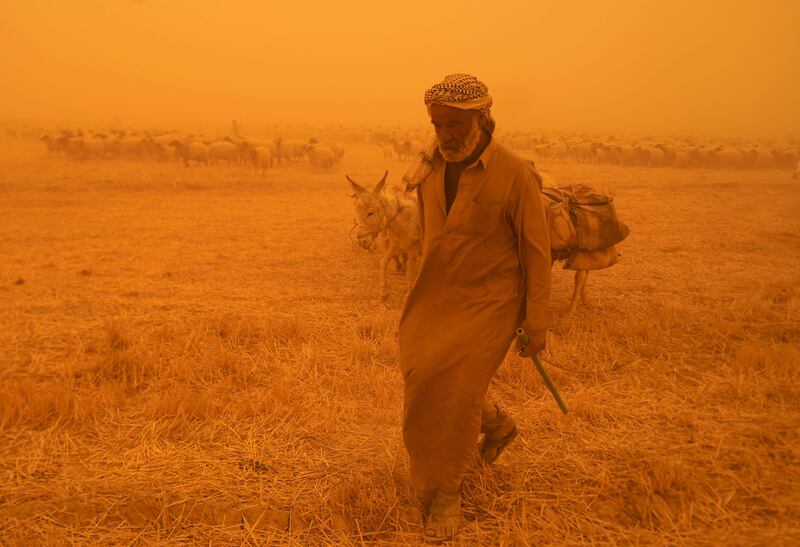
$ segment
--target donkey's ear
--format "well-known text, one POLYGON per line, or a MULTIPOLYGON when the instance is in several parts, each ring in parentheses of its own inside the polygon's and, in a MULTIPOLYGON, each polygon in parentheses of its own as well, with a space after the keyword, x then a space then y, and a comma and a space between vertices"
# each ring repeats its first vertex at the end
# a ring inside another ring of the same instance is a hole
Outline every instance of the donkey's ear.
POLYGON ((378 194, 383 188, 385 184, 388 174, 388 170, 387 170, 384 175, 382 179, 378 182, 373 191, 374 194, 378 194))
POLYGON ((346 178, 355 192, 355 196, 356 195, 363 193, 367 191, 367 189, 357 183, 353 180, 347 175, 346 174, 346 178))

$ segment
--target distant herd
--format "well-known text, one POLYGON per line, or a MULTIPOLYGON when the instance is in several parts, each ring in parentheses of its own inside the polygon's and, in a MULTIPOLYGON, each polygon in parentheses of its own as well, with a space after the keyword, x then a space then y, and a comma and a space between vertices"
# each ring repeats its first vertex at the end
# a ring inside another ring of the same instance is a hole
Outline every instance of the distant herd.
POLYGON ((175 132, 157 132, 129 133, 124 131, 92 132, 65 130, 54 134, 46 134, 40 137, 49 153, 77 160, 102 159, 117 159, 163 161, 180 161, 187 165, 204 165, 211 166, 219 164, 252 166, 264 171, 277 165, 290 165, 307 160, 312 167, 320 170, 329 169, 344 157, 344 147, 336 141, 310 138, 306 141, 286 139, 277 136, 270 140, 245 138, 237 135, 230 135, 214 139, 198 135, 175 132))
POLYGON ((518 134, 507 137, 506 142, 514 149, 531 151, 536 158, 543 161, 569 161, 578 163, 651 167, 758 169, 796 169, 800 155, 800 142, 782 141, 765 142, 744 140, 732 141, 716 141, 708 139, 689 137, 661 137, 565 136, 555 137, 542 136, 534 137, 518 134))
MULTIPOLYGON (((293 138, 284 138, 277 129, 262 137, 242 136, 235 132, 214 138, 176 131, 128 131, 116 129, 98 131, 75 129, 56 130, 4 128, 5 138, 40 140, 51 154, 78 160, 99 159, 127 159, 161 161, 181 161, 186 164, 214 165, 219 163, 249 165, 264 171, 272 167, 307 162, 313 169, 328 170, 341 161, 345 151, 341 142, 374 145, 380 148, 384 159, 410 160, 427 139, 429 132, 426 127, 388 129, 361 127, 348 129, 338 126, 304 130, 306 135, 296 129, 288 131, 293 138)), ((541 162, 565 162, 587 164, 653 167, 726 169, 772 169, 791 170, 796 178, 800 175, 800 141, 787 138, 766 140, 742 139, 713 139, 702 137, 670 137, 582 134, 530 133, 515 131, 496 134, 497 139, 514 149, 541 162)))

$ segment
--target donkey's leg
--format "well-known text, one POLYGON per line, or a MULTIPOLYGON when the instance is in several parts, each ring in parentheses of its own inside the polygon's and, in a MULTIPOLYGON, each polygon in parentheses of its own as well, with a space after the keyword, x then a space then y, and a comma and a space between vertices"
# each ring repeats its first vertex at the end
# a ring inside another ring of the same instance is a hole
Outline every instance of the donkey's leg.
POLYGON ((581 301, 584 306, 590 306, 590 303, 587 297, 587 293, 586 289, 588 280, 589 271, 585 271, 584 274, 581 289, 581 301))
POLYGON ((390 260, 398 251, 397 247, 393 244, 389 244, 389 248, 380 261, 380 288, 381 300, 386 300, 388 297, 386 273, 390 260))
POLYGON ((572 315, 576 309, 578 298, 581 293, 585 288, 586 278, 588 271, 578 270, 575 275, 573 295, 569 306, 566 312, 566 316, 568 317, 572 315))

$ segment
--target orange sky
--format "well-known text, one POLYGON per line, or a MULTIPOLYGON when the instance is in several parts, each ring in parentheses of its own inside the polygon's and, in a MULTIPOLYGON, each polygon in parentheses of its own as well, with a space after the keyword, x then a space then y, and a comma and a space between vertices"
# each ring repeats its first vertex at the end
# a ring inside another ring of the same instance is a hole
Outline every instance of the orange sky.
POLYGON ((150 126, 224 124, 235 118, 246 126, 275 123, 426 124, 423 91, 449 72, 471 72, 489 84, 499 129, 561 130, 762 136, 800 135, 800 0, 657 0, 444 2, 408 0, 389 2, 338 0, 289 2, 225 0, 0 0, 0 34, 4 50, 0 60, 0 119, 106 124, 117 117, 125 124, 150 126))

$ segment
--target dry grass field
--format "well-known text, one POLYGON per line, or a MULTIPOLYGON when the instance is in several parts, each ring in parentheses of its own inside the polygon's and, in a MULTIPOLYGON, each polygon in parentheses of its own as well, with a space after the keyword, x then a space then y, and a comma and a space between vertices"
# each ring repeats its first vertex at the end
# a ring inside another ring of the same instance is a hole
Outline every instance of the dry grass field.
MULTIPOLYGON (((391 297, 379 303, 377 256, 358 249, 348 237, 353 217, 344 172, 363 182, 376 181, 387 167, 396 183, 408 164, 383 159, 379 147, 349 145, 343 163, 324 173, 304 165, 274 168, 265 177, 237 167, 200 167, 128 161, 74 161, 48 157, 37 143, 3 142, 0 153, 0 543, 11 545, 112 544, 224 545, 417 544, 421 533, 400 432, 402 384, 398 368, 396 327, 402 305, 402 277, 391 276, 391 297)), ((543 166, 559 183, 582 182, 615 196, 618 212, 631 228, 619 265, 589 276, 591 305, 568 320, 562 315, 571 294, 572 275, 555 265, 546 366, 571 412, 563 416, 531 364, 510 353, 491 389, 517 419, 522 433, 494 467, 472 469, 465 484, 465 522, 458 543, 474 545, 623 544, 690 545, 797 545, 800 539, 800 186, 784 171, 689 170, 554 164, 543 166)))

